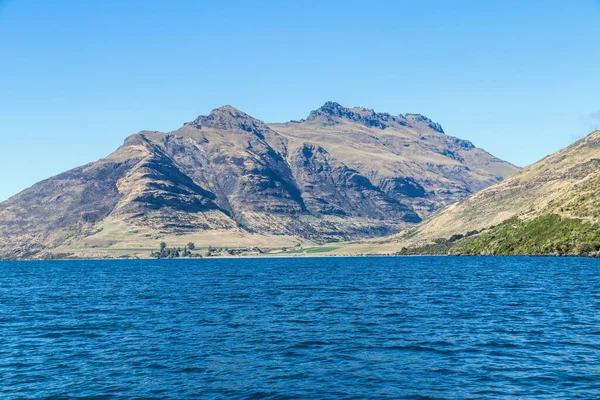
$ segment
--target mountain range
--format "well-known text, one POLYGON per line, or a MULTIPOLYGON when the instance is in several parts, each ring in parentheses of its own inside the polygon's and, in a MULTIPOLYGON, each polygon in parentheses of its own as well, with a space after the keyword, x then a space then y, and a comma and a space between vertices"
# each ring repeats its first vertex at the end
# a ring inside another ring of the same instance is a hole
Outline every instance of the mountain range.
POLYGON ((40 182, 0 204, 0 253, 14 257, 38 257, 50 253, 66 253, 89 257, 141 252, 158 246, 161 241, 179 245, 192 241, 200 245, 229 246, 293 247, 385 236, 408 229, 441 208, 461 200, 517 172, 519 168, 495 157, 467 141, 445 134, 440 125, 419 114, 391 115, 360 107, 348 108, 329 101, 300 121, 267 124, 230 106, 225 106, 197 118, 172 132, 142 131, 127 138, 122 146, 107 157, 40 182))

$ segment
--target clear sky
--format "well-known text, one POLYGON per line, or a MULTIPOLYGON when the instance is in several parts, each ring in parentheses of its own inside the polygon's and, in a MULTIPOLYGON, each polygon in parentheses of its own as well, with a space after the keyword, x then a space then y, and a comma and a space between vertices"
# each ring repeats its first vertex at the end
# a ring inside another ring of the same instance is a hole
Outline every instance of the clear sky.
POLYGON ((596 0, 514 0, 492 1, 473 0, 351 1, 268 1, 46 0, 0 0, 0 168, 3 178, 0 187, 0 201, 42 179, 107 155, 119 146, 126 136, 144 129, 167 131, 227 103, 270 123, 302 118, 329 99, 348 106, 362 106, 395 114, 408 112, 421 113, 442 124, 448 134, 464 138, 500 157, 523 167, 565 146, 600 125, 600 2, 596 0))

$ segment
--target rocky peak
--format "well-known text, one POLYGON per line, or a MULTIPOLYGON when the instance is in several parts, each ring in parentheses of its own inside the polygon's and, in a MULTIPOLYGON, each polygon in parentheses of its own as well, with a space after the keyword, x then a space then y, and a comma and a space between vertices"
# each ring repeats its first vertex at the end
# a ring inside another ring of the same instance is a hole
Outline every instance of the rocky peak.
POLYGON ((326 122, 332 124, 339 122, 339 120, 344 119, 356 122, 364 123, 370 126, 378 126, 384 129, 384 122, 388 122, 391 116, 389 114, 377 113, 370 109, 362 108, 358 107, 352 108, 345 107, 336 102, 329 101, 316 110, 311 111, 307 119, 309 121, 315 121, 326 122))
POLYGON ((322 106, 316 110, 311 111, 307 119, 308 120, 313 120, 317 119, 322 116, 333 117, 339 117, 337 118, 347 117, 351 115, 350 109, 343 106, 336 102, 328 101, 322 106))
POLYGON ((403 116, 412 124, 423 124, 427 126, 433 130, 440 133, 445 133, 441 125, 432 121, 431 119, 420 114, 407 113, 403 116))
POLYGON ((437 132, 444 133, 440 124, 434 122, 430 119, 419 114, 393 115, 386 113, 377 112, 372 109, 361 107, 355 107, 351 108, 345 107, 336 102, 329 101, 316 110, 312 111, 307 118, 307 121, 314 121, 319 122, 325 125, 334 125, 339 123, 344 119, 349 121, 361 123, 369 127, 377 127, 381 129, 391 126, 396 126, 412 127, 413 125, 425 125, 437 132))
POLYGON ((195 120, 186 124, 201 129, 203 126, 215 129, 224 130, 231 130, 240 129, 252 133, 259 133, 269 129, 262 121, 258 120, 243 112, 231 106, 227 105, 216 109, 212 110, 210 114, 206 116, 200 116, 195 120))
POLYGON ((349 108, 342 106, 338 103, 329 101, 318 109, 311 112, 306 120, 319 122, 325 125, 334 125, 340 123, 344 120, 361 123, 369 127, 376 127, 383 129, 394 123, 402 125, 406 125, 405 121, 398 119, 386 113, 377 113, 373 110, 359 107, 353 108, 349 108))

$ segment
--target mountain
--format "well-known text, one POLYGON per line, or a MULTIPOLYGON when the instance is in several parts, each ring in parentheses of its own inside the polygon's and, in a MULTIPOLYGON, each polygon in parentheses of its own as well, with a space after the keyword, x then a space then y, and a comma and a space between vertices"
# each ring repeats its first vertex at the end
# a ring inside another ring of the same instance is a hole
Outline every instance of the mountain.
POLYGON ((492 184, 496 183, 518 171, 517 167, 505 162, 474 146, 471 142, 446 135, 440 125, 419 114, 410 114, 394 116, 359 107, 347 108, 330 101, 320 108, 311 112, 306 120, 268 125, 283 136, 291 148, 298 148, 308 143, 324 150, 332 157, 358 172, 389 196, 407 205, 423 219, 440 207, 453 203, 492 184))
POLYGON ((329 101, 303 120, 279 124, 266 124, 230 106, 220 107, 172 132, 143 131, 127 138, 122 146, 108 157, 45 180, 0 204, 0 252, 23 257, 34 257, 49 252, 70 252, 85 256, 145 252, 162 241, 179 245, 192 241, 200 245, 285 247, 388 235, 413 225, 440 207, 455 202, 512 174, 519 169, 462 140, 446 135, 440 125, 419 114, 391 115, 363 108, 347 108, 329 101))
POLYGON ((526 168, 500 183, 489 187, 461 202, 451 205, 436 213, 413 230, 391 240, 399 245, 410 245, 405 253, 491 254, 498 255, 523 254, 596 254, 600 248, 600 202, 598 196, 600 192, 600 129, 586 137, 526 168))

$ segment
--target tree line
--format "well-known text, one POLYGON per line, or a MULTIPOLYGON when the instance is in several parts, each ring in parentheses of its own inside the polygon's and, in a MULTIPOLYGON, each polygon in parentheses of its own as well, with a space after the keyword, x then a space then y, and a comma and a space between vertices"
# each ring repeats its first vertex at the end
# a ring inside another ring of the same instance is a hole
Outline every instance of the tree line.
POLYGON ((179 258, 198 257, 202 257, 201 255, 196 253, 191 252, 196 249, 194 242, 190 242, 182 248, 178 247, 168 248, 166 242, 161 242, 159 251, 155 252, 151 250, 151 257, 160 258, 179 258))

